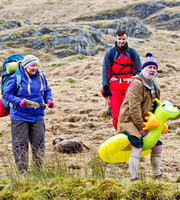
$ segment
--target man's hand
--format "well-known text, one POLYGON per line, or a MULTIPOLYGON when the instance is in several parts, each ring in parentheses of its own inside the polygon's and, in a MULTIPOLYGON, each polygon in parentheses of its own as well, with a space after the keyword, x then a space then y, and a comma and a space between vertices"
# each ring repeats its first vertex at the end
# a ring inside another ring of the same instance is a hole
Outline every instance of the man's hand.
POLYGON ((104 86, 106 87, 103 87, 103 94, 105 97, 109 96, 113 96, 112 95, 110 91, 108 86, 104 86))
POLYGON ((147 130, 141 130, 139 131, 142 136, 143 136, 147 135, 149 131, 147 130))

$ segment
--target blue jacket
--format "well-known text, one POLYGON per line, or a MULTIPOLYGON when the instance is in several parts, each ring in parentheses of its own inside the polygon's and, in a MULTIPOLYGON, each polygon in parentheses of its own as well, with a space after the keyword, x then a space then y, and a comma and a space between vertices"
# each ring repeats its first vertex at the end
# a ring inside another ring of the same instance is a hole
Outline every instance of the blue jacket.
POLYGON ((16 75, 15 73, 10 76, 6 86, 3 94, 3 98, 9 102, 10 102, 15 105, 14 108, 10 108, 10 116, 11 120, 19 120, 23 121, 34 122, 36 121, 44 118, 44 111, 45 107, 43 106, 36 108, 29 107, 23 108, 20 107, 20 103, 22 99, 27 99, 35 102, 41 104, 39 103, 47 102, 47 100, 52 100, 52 96, 50 87, 49 87, 46 79, 44 74, 43 74, 45 82, 46 88, 46 92, 44 89, 44 85, 42 90, 40 92, 41 84, 38 78, 38 70, 35 75, 31 76, 30 75, 31 80, 30 87, 31 93, 29 96, 27 86, 28 88, 28 79, 25 73, 23 68, 21 66, 20 72, 21 70, 21 85, 22 89, 20 93, 20 86, 17 91, 16 79, 16 75))
POLYGON ((128 43, 126 43, 122 49, 119 48, 117 44, 117 42, 115 42, 115 46, 108 50, 105 55, 103 63, 102 77, 103 81, 102 80, 103 87, 109 86, 108 73, 109 66, 110 66, 112 61, 117 59, 120 58, 121 52, 125 50, 124 55, 125 56, 129 56, 134 62, 136 68, 136 72, 139 74, 141 71, 141 61, 139 55, 136 51, 135 49, 131 48, 131 52, 130 53, 130 48, 128 47, 128 43))

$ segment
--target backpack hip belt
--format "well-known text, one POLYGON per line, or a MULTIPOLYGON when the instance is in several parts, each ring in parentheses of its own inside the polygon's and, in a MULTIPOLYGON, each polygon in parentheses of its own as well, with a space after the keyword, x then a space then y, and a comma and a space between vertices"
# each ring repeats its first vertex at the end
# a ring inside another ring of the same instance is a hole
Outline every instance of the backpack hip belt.
POLYGON ((127 83, 131 82, 131 79, 129 78, 118 78, 112 77, 109 82, 114 81, 119 81, 120 85, 122 81, 126 81, 127 83))

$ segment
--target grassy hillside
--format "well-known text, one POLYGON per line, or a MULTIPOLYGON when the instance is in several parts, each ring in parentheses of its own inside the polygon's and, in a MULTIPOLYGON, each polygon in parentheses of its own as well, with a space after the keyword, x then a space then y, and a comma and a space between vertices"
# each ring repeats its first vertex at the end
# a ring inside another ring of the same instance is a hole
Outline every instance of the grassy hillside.
MULTIPOLYGON (((102 86, 102 64, 105 51, 101 51, 95 56, 76 55, 60 59, 54 55, 47 53, 44 49, 38 50, 23 47, 17 48, 2 49, 0 52, 0 61, 3 62, 4 58, 12 54, 17 53, 24 55, 31 53, 39 57, 41 64, 40 70, 45 73, 53 94, 53 98, 55 105, 54 109, 46 109, 45 123, 46 127, 46 158, 44 168, 42 172, 38 172, 30 165, 29 172, 23 180, 17 172, 14 163, 11 143, 10 122, 9 116, 0 119, 0 199, 116 199, 180 199, 179 193, 180 165, 180 115, 174 119, 168 120, 169 129, 166 135, 161 135, 160 140, 163 142, 162 169, 163 174, 167 176, 167 179, 177 183, 168 183, 164 181, 153 181, 149 156, 143 157, 140 164, 140 174, 141 180, 137 183, 131 183, 129 179, 128 163, 110 164, 102 162, 99 158, 97 152, 100 144, 107 139, 116 134, 111 121, 111 117, 106 115, 105 100, 101 95, 100 90, 102 86), (53 140, 59 137, 81 141, 90 148, 90 151, 84 149, 84 153, 74 154, 66 154, 56 153, 53 148, 53 140)), ((0 5, 4 9, 0 9, 0 20, 19 20, 23 26, 19 28, 2 30, 0 34, 8 34, 12 32, 18 33, 22 30, 26 30, 29 26, 37 28, 40 22, 57 23, 58 25, 62 23, 69 23, 73 25, 77 23, 84 25, 100 23, 105 25, 109 20, 96 21, 92 22, 88 21, 73 22, 74 19, 81 16, 95 15, 101 12, 117 9, 148 1, 134 0, 122 0, 118 2, 114 0, 82 0, 73 1, 71 0, 41 0, 37 1, 33 0, 26 1, 20 0, 1 0, 0 5), (31 25, 22 23, 28 19, 31 25)), ((137 50, 142 60, 147 52, 150 52, 157 58, 159 67, 159 75, 156 79, 160 86, 161 90, 161 101, 168 100, 180 109, 180 30, 174 30, 158 29, 153 25, 145 25, 152 34, 146 39, 129 38, 128 44, 137 50), (171 36, 178 35, 177 39, 171 36)), ((113 41, 114 37, 102 33, 102 38, 108 42, 113 41)), ((179 7, 168 8, 173 12, 179 11, 179 7)), ((48 27, 57 25, 43 25, 48 27)), ((114 45, 112 42, 108 44, 114 45)))

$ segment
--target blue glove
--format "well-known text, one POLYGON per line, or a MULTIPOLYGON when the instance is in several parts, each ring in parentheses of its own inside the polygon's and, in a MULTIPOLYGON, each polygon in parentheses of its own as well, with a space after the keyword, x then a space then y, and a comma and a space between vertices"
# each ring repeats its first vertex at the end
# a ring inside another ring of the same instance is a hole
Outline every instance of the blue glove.
POLYGON ((104 86, 106 87, 103 87, 103 95, 106 96, 112 96, 112 95, 110 91, 108 86, 104 86))

